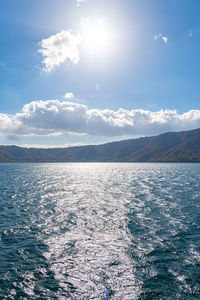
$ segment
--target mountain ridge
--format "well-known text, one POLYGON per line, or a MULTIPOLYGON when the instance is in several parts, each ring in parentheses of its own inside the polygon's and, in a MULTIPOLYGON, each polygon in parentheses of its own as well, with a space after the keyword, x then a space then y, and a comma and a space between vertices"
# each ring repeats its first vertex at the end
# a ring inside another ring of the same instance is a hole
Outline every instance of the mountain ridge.
POLYGON ((0 163, 7 162, 200 162, 200 128, 192 130, 177 132, 167 132, 156 136, 144 137, 113 142, 97 145, 75 146, 67 148, 25 148, 14 145, 8 146, 0 145, 0 163))

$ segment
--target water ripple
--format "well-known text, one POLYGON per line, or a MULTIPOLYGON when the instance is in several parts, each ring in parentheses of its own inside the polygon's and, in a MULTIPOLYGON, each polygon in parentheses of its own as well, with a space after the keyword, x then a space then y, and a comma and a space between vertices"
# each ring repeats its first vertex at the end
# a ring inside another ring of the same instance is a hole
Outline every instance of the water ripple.
POLYGON ((0 298, 5 299, 104 299, 104 290, 108 291, 108 299, 198 299, 200 295, 200 260, 199 231, 200 227, 199 208, 199 187, 200 179, 199 164, 100 164, 0 164, 0 208, 0 260, 1 266, 0 275, 0 298))

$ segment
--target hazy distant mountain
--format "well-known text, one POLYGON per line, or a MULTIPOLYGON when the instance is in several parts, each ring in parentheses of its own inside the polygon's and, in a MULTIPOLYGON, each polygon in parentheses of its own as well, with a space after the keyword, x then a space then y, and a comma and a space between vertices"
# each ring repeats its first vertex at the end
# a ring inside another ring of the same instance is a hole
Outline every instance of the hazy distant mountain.
POLYGON ((181 132, 171 132, 163 134, 157 136, 126 140, 98 145, 81 146, 66 148, 42 149, 30 148, 30 149, 13 146, 0 146, 0 162, 200 162, 200 129, 181 132))

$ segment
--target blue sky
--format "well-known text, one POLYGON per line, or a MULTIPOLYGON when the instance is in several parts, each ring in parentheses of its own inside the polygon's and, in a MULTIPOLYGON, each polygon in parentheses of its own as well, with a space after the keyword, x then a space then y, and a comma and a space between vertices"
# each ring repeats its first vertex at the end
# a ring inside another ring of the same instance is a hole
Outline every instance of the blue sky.
POLYGON ((200 0, 119 0, 111 1, 89 0, 85 1, 67 0, 1 0, 0 5, 0 34, 1 38, 0 59, 0 144, 59 146, 64 145, 98 143, 134 137, 157 134, 167 131, 187 130, 200 127, 199 95, 200 91, 200 0))

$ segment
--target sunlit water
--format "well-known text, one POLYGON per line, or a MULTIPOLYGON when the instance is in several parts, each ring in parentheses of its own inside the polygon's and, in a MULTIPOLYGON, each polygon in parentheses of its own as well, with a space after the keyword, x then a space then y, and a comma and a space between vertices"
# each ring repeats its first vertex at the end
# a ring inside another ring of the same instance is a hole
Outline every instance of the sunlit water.
POLYGON ((75 163, 73 164, 0 164, 0 299, 104 299, 107 290, 108 299, 200 299, 200 164, 97 164, 75 163))

